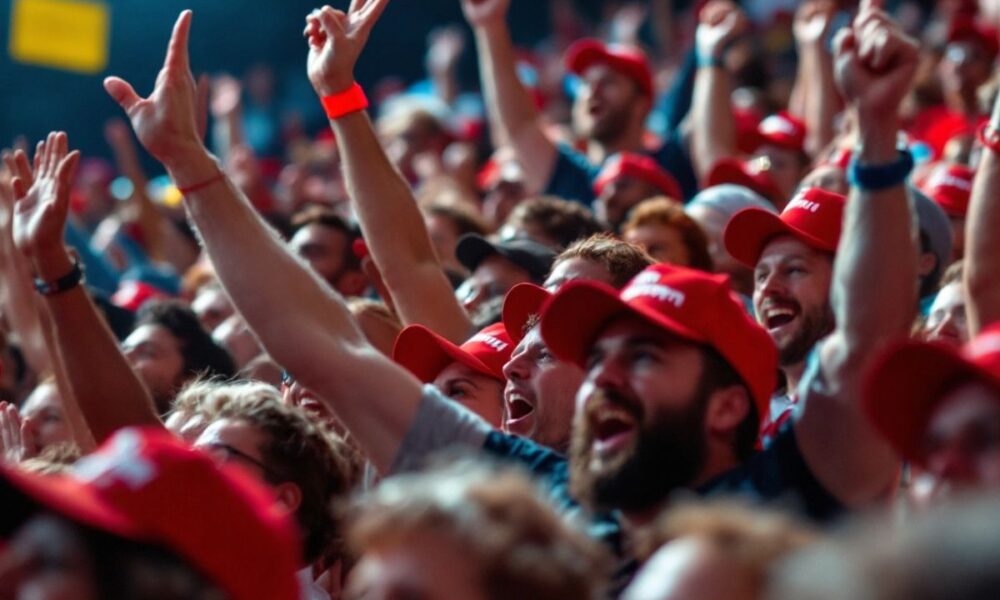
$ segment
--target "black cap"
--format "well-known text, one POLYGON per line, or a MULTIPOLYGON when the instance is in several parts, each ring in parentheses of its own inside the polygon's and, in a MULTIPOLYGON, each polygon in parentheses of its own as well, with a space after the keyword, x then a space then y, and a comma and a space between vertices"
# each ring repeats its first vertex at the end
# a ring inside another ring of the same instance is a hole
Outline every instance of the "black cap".
POLYGON ((515 265, 527 271, 534 282, 540 283, 544 280, 548 273, 556 256, 555 251, 532 240, 526 239, 515 239, 494 243, 477 234, 465 234, 459 241, 456 248, 456 255, 459 261, 470 271, 474 271, 489 256, 500 255, 515 265))

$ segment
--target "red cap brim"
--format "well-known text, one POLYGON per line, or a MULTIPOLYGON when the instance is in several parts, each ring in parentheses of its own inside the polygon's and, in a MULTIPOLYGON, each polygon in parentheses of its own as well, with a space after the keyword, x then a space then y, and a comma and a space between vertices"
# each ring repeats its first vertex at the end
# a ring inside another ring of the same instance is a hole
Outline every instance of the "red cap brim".
POLYGON ((964 358, 953 348, 940 344, 921 342, 905 342, 884 353, 870 371, 864 387, 863 406, 873 424, 905 459, 923 465, 923 446, 924 434, 931 415, 945 393, 955 385, 964 381, 978 380, 1000 389, 1000 381, 990 373, 964 358))
POLYGON ((541 333, 547 347, 559 358, 585 368, 588 350, 597 337, 612 319, 626 315, 639 317, 655 327, 695 342, 705 343, 704 336, 654 310, 638 305, 630 305, 620 299, 618 290, 604 283, 593 281, 574 281, 567 284, 542 308, 541 333))
POLYGON ((791 235, 811 247, 832 253, 836 248, 829 248, 827 243, 782 221, 778 215, 763 209, 755 208, 748 208, 739 212, 731 218, 725 229, 723 238, 726 249, 735 259, 749 268, 754 269, 767 242, 778 235, 791 235))
POLYGON ((773 203, 780 205, 784 200, 781 190, 766 176, 754 176, 746 172, 745 164, 736 160, 724 159, 717 162, 708 175, 707 187, 725 184, 734 184, 748 188, 760 194, 773 203))
POLYGON ((393 360, 411 372, 423 383, 431 383, 447 367, 454 362, 458 362, 482 374, 502 381, 503 379, 482 361, 451 342, 420 325, 413 325, 401 331, 394 344, 392 356, 393 360))
POLYGON ((510 289, 505 298, 502 310, 502 319, 507 334, 516 345, 524 336, 526 325, 533 315, 539 314, 546 301, 552 296, 551 292, 533 283, 525 282, 516 285, 510 289))

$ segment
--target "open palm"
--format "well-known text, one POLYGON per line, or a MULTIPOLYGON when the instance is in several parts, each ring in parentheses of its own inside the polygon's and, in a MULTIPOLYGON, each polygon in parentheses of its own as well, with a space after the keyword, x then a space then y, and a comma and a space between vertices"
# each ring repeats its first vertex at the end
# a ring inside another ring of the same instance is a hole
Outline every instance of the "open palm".
POLYGON ((43 251, 63 247, 63 234, 68 214, 71 183, 79 157, 78 151, 68 152, 67 134, 52 132, 45 141, 39 143, 36 151, 33 171, 22 151, 13 161, 16 172, 13 184, 15 203, 13 218, 13 236, 16 247, 27 256, 33 256, 43 251))
POLYGON ((463 11, 468 22, 474 26, 479 26, 488 24, 495 21, 504 19, 509 9, 510 0, 462 0, 462 5, 463 11))

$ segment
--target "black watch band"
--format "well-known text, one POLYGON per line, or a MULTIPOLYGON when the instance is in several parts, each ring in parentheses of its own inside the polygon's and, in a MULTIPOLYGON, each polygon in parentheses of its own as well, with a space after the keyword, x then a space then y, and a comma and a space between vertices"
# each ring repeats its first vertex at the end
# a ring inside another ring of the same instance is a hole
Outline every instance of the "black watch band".
POLYGON ((77 258, 72 258, 72 268, 69 273, 51 282, 43 280, 37 277, 34 278, 34 284, 36 291, 42 295, 47 296, 55 295, 69 290, 76 287, 85 281, 84 271, 77 258))

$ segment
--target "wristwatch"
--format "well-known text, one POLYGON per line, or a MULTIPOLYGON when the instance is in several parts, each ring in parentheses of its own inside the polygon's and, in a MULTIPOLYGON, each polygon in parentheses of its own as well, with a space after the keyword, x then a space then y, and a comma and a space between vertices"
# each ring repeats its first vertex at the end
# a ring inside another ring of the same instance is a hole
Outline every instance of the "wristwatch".
POLYGON ((34 285, 37 292, 45 296, 52 296, 72 289, 85 282, 85 275, 83 267, 75 257, 72 260, 72 268, 69 273, 53 281, 46 281, 37 277, 34 278, 34 285))

